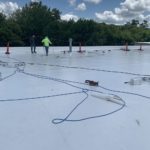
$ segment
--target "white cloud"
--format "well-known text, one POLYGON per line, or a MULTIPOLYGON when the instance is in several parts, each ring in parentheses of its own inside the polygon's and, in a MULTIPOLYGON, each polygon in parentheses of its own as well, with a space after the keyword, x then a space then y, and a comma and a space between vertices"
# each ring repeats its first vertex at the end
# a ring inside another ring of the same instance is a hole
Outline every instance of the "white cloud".
POLYGON ((40 0, 31 0, 31 2, 40 2, 40 0))
POLYGON ((150 11, 150 0, 126 0, 126 1, 120 4, 123 8, 126 8, 130 11, 139 11, 137 12, 144 11, 150 11))
POLYGON ((76 0, 68 0, 69 4, 72 6, 74 6, 76 4, 76 0))
POLYGON ((95 3, 93 4, 98 4, 103 0, 83 0, 86 2, 95 3))
POLYGON ((10 2, 0 2, 0 12, 5 13, 3 14, 8 15, 12 13, 18 9, 20 9, 17 3, 15 2, 16 3, 10 2))
POLYGON ((67 14, 61 15, 61 19, 67 21, 72 20, 76 21, 80 18, 79 17, 71 13, 69 13, 67 14))
POLYGON ((114 23, 117 24, 118 22, 118 24, 124 20, 122 19, 124 18, 120 17, 111 11, 105 11, 102 13, 95 13, 96 17, 102 22, 110 23, 114 23))
POLYGON ((81 11, 85 11, 86 10, 86 6, 85 3, 82 3, 78 5, 76 9, 77 10, 81 11))
POLYGON ((95 15, 100 22, 103 22, 117 24, 123 24, 127 22, 127 21, 131 21, 133 19, 137 19, 141 21, 145 19, 150 20, 150 19, 149 15, 145 15, 145 12, 150 12, 150 0, 126 0, 122 3, 120 3, 120 8, 115 8, 114 11, 108 11, 100 12, 96 12, 95 15))

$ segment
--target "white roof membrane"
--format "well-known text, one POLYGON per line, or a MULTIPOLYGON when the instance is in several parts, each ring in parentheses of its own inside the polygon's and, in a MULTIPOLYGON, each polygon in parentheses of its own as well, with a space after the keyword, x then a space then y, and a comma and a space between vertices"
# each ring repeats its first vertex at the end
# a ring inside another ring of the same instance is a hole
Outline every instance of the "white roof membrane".
POLYGON ((10 48, 10 55, 5 54, 6 48, 0 48, 0 141, 0 149, 5 150, 47 150, 51 149, 62 150, 92 150, 90 149, 98 150, 102 149, 107 150, 142 150, 140 149, 149 150, 150 146, 149 140, 150 136, 149 132, 150 120, 148 116, 150 112, 150 93, 149 95, 150 82, 149 78, 150 74, 150 55, 149 46, 143 46, 144 51, 139 51, 137 46, 129 46, 130 51, 124 51, 120 50, 121 47, 106 46, 104 47, 81 47, 87 52, 81 53, 76 52, 79 48, 74 46, 72 54, 67 52, 68 47, 50 47, 49 52, 49 56, 45 56, 45 50, 41 47, 37 47, 37 54, 30 54, 30 47, 16 47, 10 48))

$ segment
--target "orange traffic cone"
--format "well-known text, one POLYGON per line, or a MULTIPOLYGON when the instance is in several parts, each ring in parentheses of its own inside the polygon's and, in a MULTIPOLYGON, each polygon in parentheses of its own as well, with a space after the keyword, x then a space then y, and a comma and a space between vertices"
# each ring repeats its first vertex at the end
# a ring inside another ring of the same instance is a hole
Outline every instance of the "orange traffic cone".
POLYGON ((137 50, 143 51, 142 46, 142 44, 140 44, 140 48, 137 50))
POLYGON ((7 48, 5 54, 10 54, 9 49, 9 41, 7 44, 7 48))
POLYGON ((128 43, 127 44, 126 42, 125 51, 128 51, 128 43))
POLYGON ((81 41, 79 44, 79 51, 77 52, 81 53, 82 52, 81 49, 81 41))

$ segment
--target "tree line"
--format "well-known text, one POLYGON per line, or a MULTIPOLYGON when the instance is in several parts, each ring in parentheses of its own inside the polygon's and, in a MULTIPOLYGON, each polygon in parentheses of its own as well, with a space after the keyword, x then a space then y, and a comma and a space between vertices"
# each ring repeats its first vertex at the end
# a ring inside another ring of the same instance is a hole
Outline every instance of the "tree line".
POLYGON ((73 39, 73 45, 79 45, 80 42, 83 45, 88 45, 92 46, 97 45, 122 45, 126 43, 130 44, 134 44, 134 42, 139 41, 150 41, 150 30, 148 27, 148 21, 144 20, 141 24, 138 20, 133 20, 130 22, 128 22, 124 25, 112 25, 114 24, 109 25, 104 23, 99 23, 93 20, 80 19, 75 22, 74 20, 66 21, 61 20, 61 13, 58 9, 54 8, 52 9, 47 6, 42 4, 42 2, 31 2, 27 4, 21 9, 16 10, 13 14, 12 13, 9 17, 4 15, 3 13, 0 13, 0 46, 6 46, 6 43, 9 42, 11 46, 29 46, 30 44, 29 40, 32 35, 36 35, 37 45, 41 45, 41 41, 43 37, 48 36, 51 40, 54 46, 68 46, 68 39, 71 38, 73 39))

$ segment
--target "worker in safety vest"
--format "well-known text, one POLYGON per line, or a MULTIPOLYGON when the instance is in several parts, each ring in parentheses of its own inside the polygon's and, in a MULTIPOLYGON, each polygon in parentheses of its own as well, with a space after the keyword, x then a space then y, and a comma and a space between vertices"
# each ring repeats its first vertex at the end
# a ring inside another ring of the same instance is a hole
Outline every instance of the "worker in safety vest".
POLYGON ((48 56, 49 46, 50 45, 52 45, 52 43, 47 36, 40 42, 42 42, 45 48, 46 52, 46 56, 48 56))

